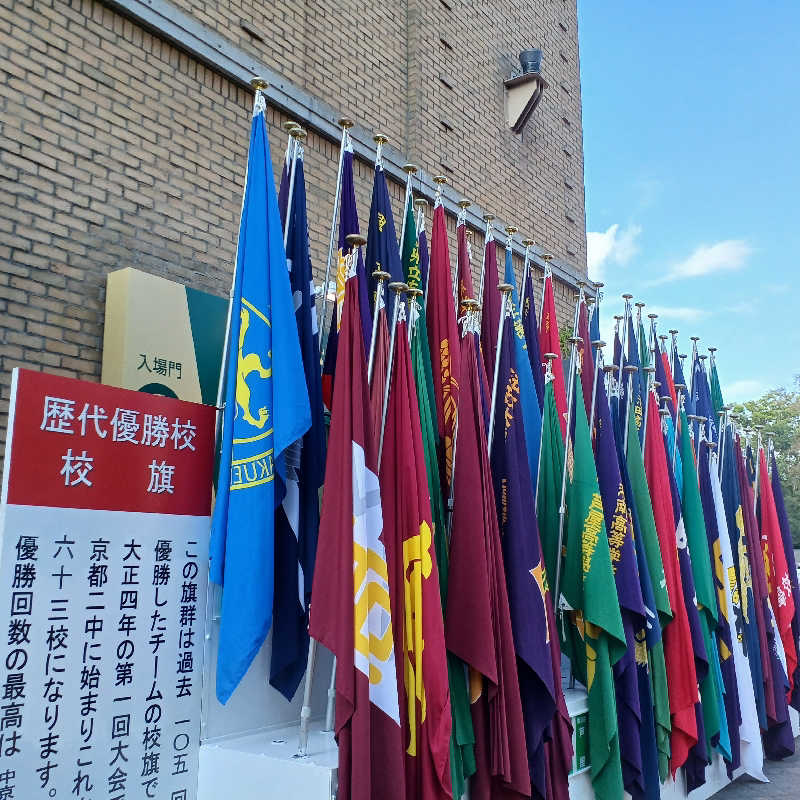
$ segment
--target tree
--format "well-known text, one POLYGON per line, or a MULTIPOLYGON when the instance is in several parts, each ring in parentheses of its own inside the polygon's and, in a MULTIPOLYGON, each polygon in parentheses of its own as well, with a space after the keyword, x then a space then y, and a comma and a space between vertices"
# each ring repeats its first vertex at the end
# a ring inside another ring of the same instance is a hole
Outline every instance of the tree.
POLYGON ((795 547, 800 547, 800 390, 800 375, 795 377, 794 391, 781 387, 769 391, 761 397, 736 406, 735 411, 742 415, 746 427, 763 426, 763 435, 772 434, 778 468, 782 483, 786 507, 795 547))

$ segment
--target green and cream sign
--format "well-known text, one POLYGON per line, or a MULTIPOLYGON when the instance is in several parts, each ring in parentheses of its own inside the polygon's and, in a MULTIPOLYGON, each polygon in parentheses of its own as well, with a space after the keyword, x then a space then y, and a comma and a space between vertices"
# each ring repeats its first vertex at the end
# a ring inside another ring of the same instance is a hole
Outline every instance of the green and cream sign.
POLYGON ((102 374, 102 382, 114 386, 178 398, 182 400, 214 404, 216 400, 227 313, 227 300, 133 268, 125 268, 108 274, 107 286, 102 374))

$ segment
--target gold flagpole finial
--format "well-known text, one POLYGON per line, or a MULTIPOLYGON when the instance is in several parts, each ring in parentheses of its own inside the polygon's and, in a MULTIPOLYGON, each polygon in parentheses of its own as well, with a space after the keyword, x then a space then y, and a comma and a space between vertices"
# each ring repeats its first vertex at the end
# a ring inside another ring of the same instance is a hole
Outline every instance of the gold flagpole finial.
POLYGON ((341 117, 338 121, 339 126, 343 128, 348 129, 354 126, 354 123, 352 119, 345 117, 341 117))
POLYGON ((261 77, 253 77, 250 82, 252 88, 257 91, 259 90, 264 91, 269 87, 269 83, 265 79, 261 77))
POLYGON ((286 120, 282 125, 283 129, 292 136, 292 131, 296 128, 300 127, 299 123, 294 120, 286 120))
POLYGON ((401 169, 409 175, 415 174, 418 170, 418 166, 412 163, 404 163, 401 169))
POLYGON ((546 253, 541 254, 540 258, 544 261, 549 263, 549 262, 553 260, 554 256, 550 253, 548 252, 544 252, 546 253))
POLYGON ((459 200, 457 204, 460 208, 464 210, 469 207, 471 206, 471 201, 465 198, 463 198, 459 200))
POLYGON ((367 242, 367 238, 360 234, 355 233, 353 234, 348 234, 345 238, 347 242, 352 248, 356 248, 365 245, 367 242))
POLYGON ((388 136, 382 133, 378 133, 373 136, 373 141, 377 144, 382 145, 386 144, 389 140, 388 136))

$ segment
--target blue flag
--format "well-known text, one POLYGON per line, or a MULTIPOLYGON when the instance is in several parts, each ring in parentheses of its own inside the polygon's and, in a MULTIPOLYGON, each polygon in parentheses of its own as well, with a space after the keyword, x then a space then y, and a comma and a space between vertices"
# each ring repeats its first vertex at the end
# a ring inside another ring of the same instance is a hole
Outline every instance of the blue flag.
POLYGON ((218 492, 213 516, 210 549, 210 580, 223 586, 217 667, 216 695, 223 704, 230 698, 264 641, 271 626, 273 607, 274 537, 275 510, 284 495, 285 451, 310 428, 311 417, 296 325, 264 116, 265 102, 262 92, 257 92, 251 131, 247 173, 231 305, 228 357, 225 367, 225 387, 218 492))
POLYGON ((491 457, 491 467, 502 543, 511 620, 525 727, 527 752, 531 781, 541 797, 546 797, 545 733, 556 710, 556 698, 550 649, 552 632, 549 627, 547 605, 551 602, 536 519, 530 512, 534 505, 534 492, 528 469, 523 420, 512 319, 508 315, 505 320, 498 379, 498 392, 491 457))
POLYGON ((628 354, 626 360, 626 365, 636 367, 636 372, 622 375, 625 398, 630 391, 630 415, 634 419, 641 441, 643 430, 644 408, 646 393, 646 386, 643 380, 644 374, 641 369, 639 350, 636 340, 632 314, 628 321, 628 354))
MULTIPOLYGON (((374 312, 374 305, 378 281, 371 274, 378 269, 387 272, 392 276, 388 282, 404 282, 404 278, 388 187, 383 167, 379 164, 375 166, 373 189, 367 237, 365 270, 367 274, 369 289, 370 305, 374 312)), ((386 306, 390 306, 387 299, 386 306)))
POLYGON ((306 385, 311 409, 311 427, 286 453, 286 493, 276 515, 274 607, 270 683, 289 700, 293 697, 305 671, 308 647, 307 614, 310 600, 319 525, 319 490, 323 483, 326 452, 319 361, 319 344, 311 263, 309 250, 303 154, 301 149, 296 160, 295 179, 287 243, 287 260, 306 385))
MULTIPOLYGON (((599 312, 598 303, 595 303, 589 321, 590 338, 592 342, 601 341, 600 329, 599 312)), ((597 356, 598 348, 594 344, 592 350, 595 363, 597 360, 597 356)))
POLYGON ((519 297, 510 248, 506 248, 505 279, 513 288, 509 299, 512 305, 513 325, 512 329, 515 345, 516 361, 520 387, 520 399, 523 417, 526 447, 532 484, 536 485, 538 474, 538 466, 542 424, 541 412, 533 378, 524 330, 519 309, 519 297))

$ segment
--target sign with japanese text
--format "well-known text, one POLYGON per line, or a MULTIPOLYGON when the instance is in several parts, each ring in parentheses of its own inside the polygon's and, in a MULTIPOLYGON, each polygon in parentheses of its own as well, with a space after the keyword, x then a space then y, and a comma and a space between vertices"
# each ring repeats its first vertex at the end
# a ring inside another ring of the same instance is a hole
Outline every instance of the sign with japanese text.
POLYGON ((25 370, 14 370, 0 517, 0 799, 9 800, 40 798, 192 800, 196 797, 214 427, 214 408, 25 370))
POLYGON ((102 381, 110 385, 210 404, 216 401, 229 300, 129 267, 108 273, 103 350, 102 381))

